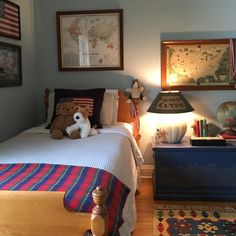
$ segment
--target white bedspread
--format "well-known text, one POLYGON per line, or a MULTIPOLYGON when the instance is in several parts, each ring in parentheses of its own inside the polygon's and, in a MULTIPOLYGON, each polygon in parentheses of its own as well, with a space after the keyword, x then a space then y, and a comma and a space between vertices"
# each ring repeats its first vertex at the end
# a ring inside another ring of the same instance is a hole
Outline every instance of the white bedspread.
POLYGON ((66 137, 60 140, 55 140, 50 137, 49 130, 45 129, 43 125, 28 130, 0 144, 0 163, 38 163, 61 164, 94 167, 108 171, 118 178, 131 189, 123 213, 124 223, 121 229, 121 235, 130 235, 129 233, 133 228, 135 224, 136 218, 135 200, 134 198, 137 185, 138 176, 137 171, 137 166, 143 163, 143 158, 131 133, 123 124, 120 124, 112 127, 100 129, 98 135, 82 139, 75 139, 73 140, 66 137))

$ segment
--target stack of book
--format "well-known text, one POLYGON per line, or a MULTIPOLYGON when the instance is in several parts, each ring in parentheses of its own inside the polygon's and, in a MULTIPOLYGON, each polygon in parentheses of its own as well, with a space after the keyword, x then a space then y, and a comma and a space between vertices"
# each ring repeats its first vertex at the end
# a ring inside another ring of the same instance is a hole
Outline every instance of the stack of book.
POLYGON ((194 136, 199 137, 207 137, 208 135, 208 129, 207 120, 205 119, 195 119, 194 122, 193 126, 194 136))

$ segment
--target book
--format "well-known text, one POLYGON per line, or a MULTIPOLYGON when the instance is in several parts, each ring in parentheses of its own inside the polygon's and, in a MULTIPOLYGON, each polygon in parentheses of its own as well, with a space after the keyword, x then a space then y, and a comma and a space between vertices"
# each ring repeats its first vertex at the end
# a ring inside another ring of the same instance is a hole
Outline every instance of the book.
POLYGON ((208 132, 207 123, 206 119, 203 119, 202 123, 202 127, 203 131, 202 133, 203 135, 201 136, 206 137, 208 136, 208 132))
POLYGON ((193 131, 194 136, 199 137, 207 137, 208 135, 208 124, 206 119, 205 118, 203 119, 194 119, 194 124, 192 125, 193 131))
POLYGON ((233 135, 221 134, 221 138, 222 136, 225 140, 226 138, 226 141, 236 141, 236 135, 233 135))
POLYGON ((190 142, 192 146, 224 146, 226 144, 226 140, 222 137, 221 136, 211 137, 197 137, 193 136, 190 138, 190 142))
POLYGON ((194 122, 194 135, 198 137, 200 136, 199 127, 199 120, 195 119, 194 122))
POLYGON ((203 137, 203 119, 200 119, 199 122, 199 127, 200 137, 203 137))
POLYGON ((236 139, 236 135, 231 135, 223 134, 220 136, 226 139, 236 139))

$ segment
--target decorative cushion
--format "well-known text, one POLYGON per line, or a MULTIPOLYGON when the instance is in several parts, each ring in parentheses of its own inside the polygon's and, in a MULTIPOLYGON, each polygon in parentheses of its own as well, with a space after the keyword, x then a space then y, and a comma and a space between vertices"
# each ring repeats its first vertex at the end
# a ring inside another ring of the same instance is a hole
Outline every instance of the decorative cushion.
POLYGON ((88 117, 90 121, 92 126, 96 124, 97 128, 102 128, 102 125, 100 121, 100 114, 104 96, 105 89, 103 88, 97 88, 95 89, 80 90, 68 89, 55 89, 54 92, 54 105, 53 114, 51 120, 51 124, 54 119, 55 119, 56 113, 56 104, 61 101, 70 100, 76 101, 81 104, 81 103, 85 104, 87 102, 91 104, 92 102, 92 115, 88 117))
POLYGON ((75 106, 83 107, 87 107, 89 108, 88 112, 89 110, 89 116, 92 116, 93 115, 94 103, 94 99, 90 97, 71 97, 69 98, 63 98, 58 101, 61 102, 73 102, 73 104, 77 105, 75 106))

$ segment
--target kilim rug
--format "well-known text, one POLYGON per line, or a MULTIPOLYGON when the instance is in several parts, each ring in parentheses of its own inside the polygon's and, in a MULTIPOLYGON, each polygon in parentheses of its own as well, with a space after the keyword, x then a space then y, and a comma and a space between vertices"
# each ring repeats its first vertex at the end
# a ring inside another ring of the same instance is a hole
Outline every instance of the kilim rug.
POLYGON ((236 236, 236 212, 233 208, 221 207, 217 207, 213 208, 209 207, 193 206, 162 206, 156 205, 154 212, 154 236, 236 236))

